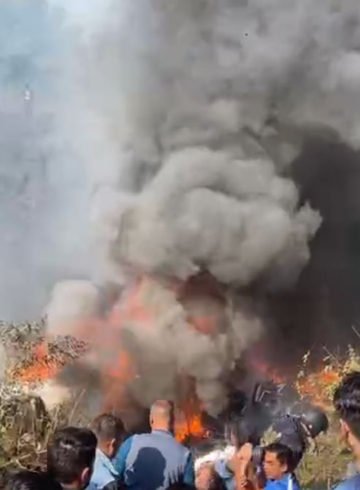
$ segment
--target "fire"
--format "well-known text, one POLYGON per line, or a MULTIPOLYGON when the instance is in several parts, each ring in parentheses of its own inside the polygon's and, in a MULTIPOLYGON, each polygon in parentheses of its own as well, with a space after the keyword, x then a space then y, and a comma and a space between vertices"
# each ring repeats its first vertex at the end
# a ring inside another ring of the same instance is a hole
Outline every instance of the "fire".
MULTIPOLYGON (((136 341, 144 335, 155 345, 160 341, 157 323, 161 325, 171 321, 173 312, 179 308, 181 318, 185 318, 184 325, 191 327, 204 335, 216 336, 224 324, 226 302, 221 293, 207 277, 189 284, 181 284, 170 281, 163 282, 145 275, 138 278, 117 301, 105 317, 65 317, 57 317, 59 331, 70 333, 75 338, 87 343, 88 351, 75 360, 74 370, 79 364, 83 367, 96 370, 96 381, 102 394, 102 410, 107 411, 121 411, 127 400, 129 385, 141 386, 141 381, 147 377, 137 350, 129 348, 127 342, 136 341), (136 350, 137 357, 132 356, 136 350), (171 308, 166 309, 169 303, 171 308)), ((13 376, 19 381, 24 382, 43 381, 56 376, 65 365, 73 362, 62 352, 53 351, 50 345, 56 345, 56 340, 52 343, 49 336, 46 343, 39 344, 35 347, 31 361, 13 376)), ((177 388, 179 413, 175 428, 176 438, 181 441, 190 436, 198 438, 206 436, 202 421, 202 405, 193 395, 196 391, 195 386, 191 390, 177 388)), ((134 346, 139 349, 148 347, 140 342, 134 346)))
POLYGON ((206 432, 204 427, 203 427, 200 414, 187 415, 186 413, 182 412, 177 419, 175 425, 175 437, 177 441, 181 442, 185 441, 189 437, 199 438, 204 437, 206 432))
POLYGON ((56 357, 49 355, 47 346, 45 342, 41 342, 35 346, 32 360, 26 365, 15 372, 10 374, 10 378, 15 379, 23 383, 32 383, 46 380, 55 376, 66 363, 66 359, 61 355, 56 357))
POLYGON ((319 405, 327 406, 329 402, 327 399, 329 390, 331 391, 332 387, 340 382, 342 376, 341 371, 336 371, 334 367, 322 365, 316 370, 304 376, 300 376, 296 384, 297 391, 303 398, 307 398, 319 405))
POLYGON ((206 437, 206 430, 202 423, 201 408, 201 404, 195 395, 191 395, 180 404, 180 406, 175 413, 175 437, 177 441, 181 442, 185 441, 188 437, 197 438, 202 438, 206 437))

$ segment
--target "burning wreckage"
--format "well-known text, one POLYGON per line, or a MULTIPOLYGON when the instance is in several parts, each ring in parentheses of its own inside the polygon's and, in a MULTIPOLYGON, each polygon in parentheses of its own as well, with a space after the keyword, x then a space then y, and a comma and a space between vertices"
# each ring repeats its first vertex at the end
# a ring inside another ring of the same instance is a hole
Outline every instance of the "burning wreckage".
MULTIPOLYGON (((69 336, 65 336, 50 340, 46 338, 45 321, 38 323, 26 323, 18 325, 2 323, 2 344, 6 350, 9 359, 1 392, 3 417, 14 417, 17 435, 24 436, 30 427, 40 439, 43 431, 42 423, 50 420, 55 407, 63 402, 70 404, 69 391, 61 392, 61 382, 65 382, 69 388, 69 376, 77 376, 76 385, 89 381, 88 358, 92 344, 69 336), (57 379, 56 385, 51 385, 53 379, 57 379)), ((296 429, 301 455, 307 446, 306 439, 299 424, 304 417, 304 408, 309 411, 309 406, 299 404, 299 394, 289 385, 265 379, 261 372, 251 372, 251 381, 240 369, 239 374, 242 388, 228 385, 228 396, 223 409, 216 415, 209 414, 196 396, 193 385, 189 378, 177 381, 184 383, 185 397, 175 399, 177 406, 175 432, 177 439, 189 445, 202 462, 201 454, 206 453, 205 459, 211 457, 213 448, 226 448, 228 441, 227 431, 232 423, 239 424, 237 430, 243 430, 245 434, 252 434, 252 439, 259 447, 254 453, 254 457, 260 457, 260 443, 267 429, 288 416, 299 421, 296 429)), ((128 419, 130 431, 143 430, 147 428, 147 411, 142 409, 131 393, 131 381, 136 383, 136 379, 127 378, 129 391, 122 390, 122 400, 113 393, 122 388, 119 378, 123 366, 119 366, 120 371, 104 373, 85 388, 91 392, 90 397, 85 396, 79 405, 80 419, 84 420, 90 414, 88 403, 94 396, 94 390, 106 394, 101 403, 102 409, 110 409, 110 405, 104 406, 104 403, 112 403, 111 409, 126 417, 126 409, 139 412, 137 420, 128 419), (110 393, 103 391, 111 387, 110 393)), ((314 437, 327 428, 323 420, 311 436, 314 437)))

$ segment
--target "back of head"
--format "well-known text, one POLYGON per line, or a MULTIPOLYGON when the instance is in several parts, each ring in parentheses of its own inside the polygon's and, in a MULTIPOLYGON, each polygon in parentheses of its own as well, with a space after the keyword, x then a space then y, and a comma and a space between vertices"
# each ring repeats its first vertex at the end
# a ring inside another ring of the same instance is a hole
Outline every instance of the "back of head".
POLYGON ((360 441, 360 372, 352 372, 344 378, 335 391, 333 400, 336 411, 341 420, 345 422, 354 436, 360 441))
POLYGON ((13 474, 8 478, 5 486, 5 490, 61 490, 61 486, 53 480, 46 474, 32 471, 24 470, 13 474))
POLYGON ((225 437, 234 445, 239 448, 245 444, 250 443, 256 446, 259 442, 259 439, 256 422, 253 417, 249 416, 245 413, 240 416, 232 416, 227 423, 226 428, 226 432, 225 437))
POLYGON ((265 453, 272 453, 276 455, 276 458, 281 465, 287 466, 287 471, 292 472, 294 468, 293 453, 291 449, 285 445, 278 442, 275 442, 270 444, 265 447, 265 453))
MULTIPOLYGON (((90 480, 95 457, 97 443, 97 439, 92 430, 69 427, 55 432, 52 440, 48 446, 47 457, 48 473, 53 479, 63 485, 70 485, 83 479, 90 480)), ((84 481, 82 486, 85 486, 88 481, 84 481)))
POLYGON ((226 488, 223 480, 218 474, 215 469, 213 463, 206 463, 201 465, 196 472, 195 484, 196 490, 225 490, 226 488))
POLYGON ((167 400, 157 400, 152 404, 150 411, 150 424, 152 429, 166 430, 168 431, 172 430, 174 421, 174 407, 173 403, 167 400))
POLYGON ((103 441, 119 440, 122 439, 125 433, 125 429, 121 419, 111 414, 102 414, 95 418, 91 424, 91 428, 98 440, 98 442, 103 441))

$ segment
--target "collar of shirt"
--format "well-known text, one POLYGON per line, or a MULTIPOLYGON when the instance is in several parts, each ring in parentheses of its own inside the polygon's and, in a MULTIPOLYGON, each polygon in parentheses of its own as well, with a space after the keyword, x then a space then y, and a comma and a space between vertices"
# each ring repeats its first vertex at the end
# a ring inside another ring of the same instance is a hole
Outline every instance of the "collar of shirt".
POLYGON ((293 483, 293 475, 289 473, 285 473, 282 477, 281 479, 276 479, 278 480, 273 479, 269 479, 267 482, 271 484, 275 484, 280 486, 284 488, 288 488, 289 486, 289 484, 293 483))
POLYGON ((96 457, 106 469, 108 469, 111 474, 115 477, 118 477, 119 475, 111 461, 101 450, 97 448, 96 451, 96 457))
POLYGON ((289 473, 284 473, 282 477, 283 478, 277 479, 279 480, 270 479, 270 481, 277 481, 286 482, 290 479, 292 475, 289 473))
POLYGON ((169 431, 161 429, 156 429, 152 430, 152 433, 155 434, 167 435, 168 436, 173 437, 172 433, 169 431))

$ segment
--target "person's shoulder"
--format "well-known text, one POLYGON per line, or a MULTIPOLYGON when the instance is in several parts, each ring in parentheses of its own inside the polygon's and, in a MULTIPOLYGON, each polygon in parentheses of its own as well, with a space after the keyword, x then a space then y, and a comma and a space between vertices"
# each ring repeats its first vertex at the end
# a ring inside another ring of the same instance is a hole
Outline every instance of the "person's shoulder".
POLYGON ((299 490, 299 486, 296 479, 292 476, 288 474, 287 473, 284 477, 278 480, 267 480, 265 486, 265 490, 299 490))
POLYGON ((175 437, 170 433, 166 433, 164 439, 163 434, 158 435, 161 439, 161 444, 165 444, 164 448, 165 446, 169 450, 173 451, 179 455, 180 455, 186 459, 191 455, 190 450, 184 445, 181 442, 177 441, 175 437))
POLYGON ((334 490, 360 490, 360 474, 357 474, 347 479, 342 481, 336 486, 334 490))
POLYGON ((184 446, 181 442, 177 441, 173 434, 169 432, 163 431, 152 431, 151 433, 147 434, 146 435, 152 439, 153 438, 158 440, 165 441, 166 443, 178 448, 179 449, 185 451, 189 451, 186 446, 184 446))
POLYGON ((190 454, 190 450, 184 445, 179 442, 173 437, 174 444, 178 447, 179 451, 183 452, 186 456, 190 454))
POLYGON ((128 437, 122 442, 122 443, 120 447, 130 447, 132 444, 135 438, 140 437, 139 435, 132 435, 128 437))
POLYGON ((129 437, 121 444, 121 445, 117 452, 113 461, 116 465, 120 460, 122 460, 127 457, 128 454, 132 446, 133 442, 135 436, 133 435, 129 437))
POLYGON ((105 487, 107 485, 115 480, 114 476, 107 470, 102 466, 99 465, 94 467, 94 470, 91 478, 89 487, 94 490, 97 489, 101 489, 105 487))

